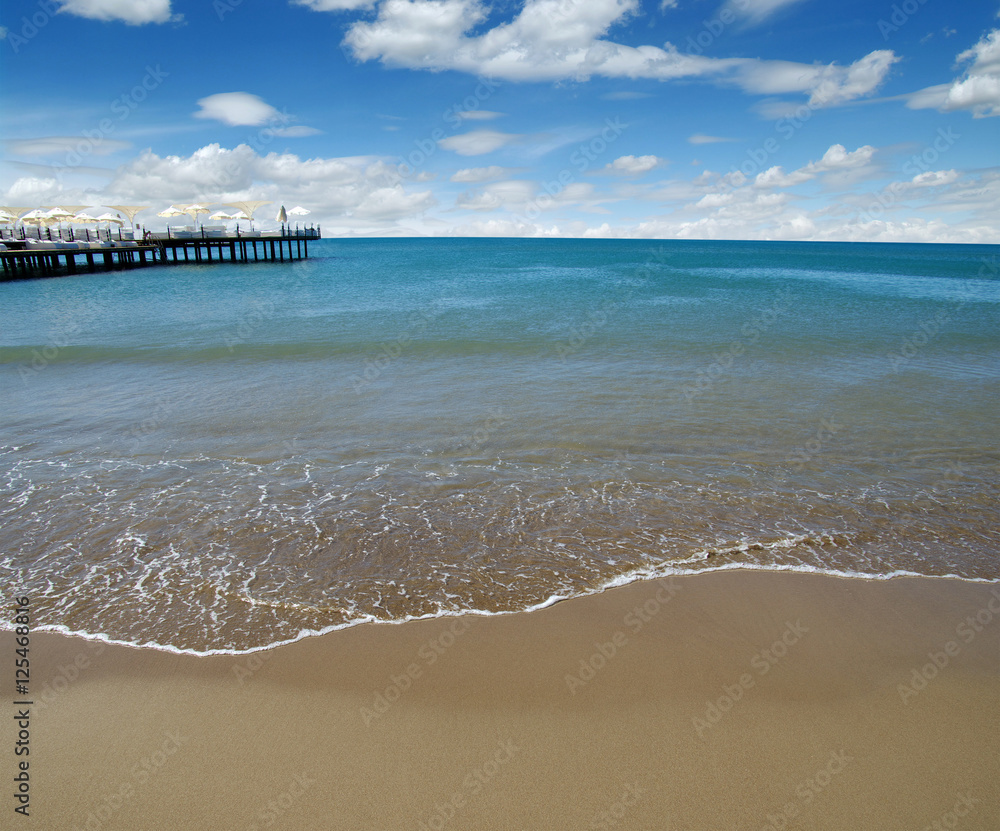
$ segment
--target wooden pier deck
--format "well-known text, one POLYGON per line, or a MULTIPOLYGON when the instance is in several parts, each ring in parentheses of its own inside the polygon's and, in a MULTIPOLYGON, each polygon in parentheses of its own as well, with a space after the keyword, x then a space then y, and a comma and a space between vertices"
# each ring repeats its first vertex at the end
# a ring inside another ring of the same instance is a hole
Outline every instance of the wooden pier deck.
POLYGON ((3 280, 25 279, 176 263, 205 264, 228 262, 292 262, 308 258, 308 242, 322 239, 319 227, 276 232, 230 233, 203 230, 178 233, 148 234, 140 241, 114 237, 99 242, 61 239, 3 239, 6 250, 0 250, 3 280))

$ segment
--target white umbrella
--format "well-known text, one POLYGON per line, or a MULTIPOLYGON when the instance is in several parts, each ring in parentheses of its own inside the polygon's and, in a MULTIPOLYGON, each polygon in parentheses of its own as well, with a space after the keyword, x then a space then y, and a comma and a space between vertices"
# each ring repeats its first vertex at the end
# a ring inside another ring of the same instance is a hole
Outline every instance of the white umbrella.
POLYGON ((29 211, 30 207, 16 206, 1 206, 0 210, 13 217, 12 221, 15 226, 20 217, 29 211))
POLYGON ((192 216, 192 223, 197 223, 197 214, 207 213, 211 212, 209 208, 199 204, 192 204, 179 209, 192 216))
POLYGON ((15 219, 20 217, 27 212, 32 210, 28 207, 0 206, 0 210, 15 217, 15 219))
POLYGON ((13 222, 17 219, 16 215, 0 208, 0 222, 5 223, 13 222))
POLYGON ((276 218, 276 221, 283 224, 287 222, 287 214, 284 206, 282 205, 276 218))
POLYGON ((108 207, 121 213, 128 217, 129 222, 134 225, 135 223, 135 217, 137 213, 148 209, 148 206, 137 206, 121 205, 117 206, 109 205, 108 207))
POLYGON ((251 222, 251 229, 255 211, 264 205, 271 204, 271 201, 259 200, 254 201, 248 201, 229 203, 223 203, 227 206, 236 208, 244 213, 246 218, 251 222))
POLYGON ((175 207, 172 206, 156 214, 161 217, 168 218, 173 218, 179 216, 186 215, 186 212, 175 207))
POLYGON ((124 221, 118 216, 109 212, 101 215, 97 218, 98 223, 103 221, 115 223, 119 225, 123 225, 124 221))
POLYGON ((210 215, 209 219, 216 221, 229 221, 234 219, 234 215, 229 214, 223 211, 218 211, 210 215))
MULTIPOLYGON (((56 224, 60 224, 65 221, 73 219, 73 212, 64 209, 60 207, 55 207, 45 212, 44 217, 46 223, 56 224)), ((75 209, 77 210, 81 209, 81 205, 75 209)))
POLYGON ((30 224, 38 226, 37 237, 41 239, 41 227, 48 224, 51 220, 47 215, 47 211, 43 209, 39 208, 26 213, 21 217, 22 227, 24 223, 30 224))
MULTIPOLYGON (((70 222, 78 224, 98 224, 98 218, 84 212, 76 214, 70 222)), ((87 237, 89 240, 89 231, 87 231, 87 237)))
POLYGON ((289 216, 303 216, 307 215, 311 213, 310 211, 300 206, 297 206, 287 212, 289 216))
POLYGON ((243 210, 239 210, 234 212, 231 216, 232 220, 235 220, 237 224, 237 232, 239 229, 239 222, 245 220, 249 220, 251 219, 243 210))

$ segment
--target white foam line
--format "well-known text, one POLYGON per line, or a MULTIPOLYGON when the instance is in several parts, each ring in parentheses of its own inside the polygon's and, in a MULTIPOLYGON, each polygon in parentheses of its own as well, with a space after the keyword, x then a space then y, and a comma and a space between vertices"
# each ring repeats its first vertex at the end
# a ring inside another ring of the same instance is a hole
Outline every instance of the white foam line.
MULTIPOLYGON (((607 590, 647 580, 655 580, 671 576, 684 576, 731 570, 791 572, 821 574, 840 578, 883 581, 901 577, 956 580, 973 583, 1000 584, 1000 578, 973 578, 954 574, 930 575, 904 570, 898 570, 885 574, 819 568, 807 565, 751 565, 732 563, 714 567, 698 569, 686 569, 667 566, 661 569, 640 569, 611 579, 595 589, 571 595, 552 595, 548 599, 521 609, 494 612, 474 609, 455 611, 449 610, 388 620, 376 618, 370 615, 317 630, 303 629, 295 637, 245 649, 226 648, 202 650, 182 648, 150 641, 139 643, 115 639, 104 633, 91 633, 73 630, 60 624, 38 626, 32 631, 49 631, 80 638, 133 648, 154 649, 175 654, 185 654, 205 657, 223 655, 237 656, 260 652, 363 624, 381 624, 396 625, 414 621, 453 617, 473 616, 488 617, 527 613, 542 610, 565 600, 597 595, 607 590)), ((0 622, 0 630, 13 630, 13 626, 6 622, 0 622)))

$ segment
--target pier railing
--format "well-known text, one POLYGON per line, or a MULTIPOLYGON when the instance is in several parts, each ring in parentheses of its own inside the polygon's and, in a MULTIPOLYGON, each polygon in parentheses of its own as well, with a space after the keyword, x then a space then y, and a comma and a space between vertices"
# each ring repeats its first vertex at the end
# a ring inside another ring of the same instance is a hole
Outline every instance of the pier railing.
POLYGON ((279 231, 229 232, 223 228, 202 227, 199 231, 170 231, 160 234, 146 232, 140 240, 132 239, 132 232, 109 233, 105 230, 74 235, 72 231, 4 238, 0 247, 1 280, 76 273, 80 267, 92 272, 146 265, 176 263, 245 263, 263 261, 291 262, 308 258, 308 243, 322 238, 317 226, 301 229, 283 228, 279 231), (83 257, 85 263, 78 263, 78 257, 83 257))
POLYGON ((154 232, 147 232, 143 238, 153 240, 177 240, 200 239, 210 240, 225 239, 246 239, 279 238, 284 239, 295 238, 316 240, 321 238, 321 230, 319 225, 293 229, 288 227, 272 230, 245 231, 237 227, 234 231, 228 231, 225 227, 219 226, 215 227, 203 225, 199 227, 192 226, 168 227, 166 233, 154 232))
POLYGON ((15 229, 0 229, 0 242, 14 242, 32 240, 58 242, 105 242, 134 240, 134 232, 130 230, 117 229, 113 231, 109 229, 86 229, 39 227, 27 227, 23 226, 15 229))
POLYGON ((314 240, 321 238, 321 230, 319 225, 298 228, 284 227, 273 230, 244 231, 239 228, 229 231, 223 226, 203 226, 192 226, 168 227, 166 233, 146 231, 140 238, 131 230, 55 228, 47 227, 20 227, 14 230, 0 228, 0 242, 21 242, 29 240, 60 242, 105 242, 139 240, 229 239, 278 238, 296 238, 314 240))

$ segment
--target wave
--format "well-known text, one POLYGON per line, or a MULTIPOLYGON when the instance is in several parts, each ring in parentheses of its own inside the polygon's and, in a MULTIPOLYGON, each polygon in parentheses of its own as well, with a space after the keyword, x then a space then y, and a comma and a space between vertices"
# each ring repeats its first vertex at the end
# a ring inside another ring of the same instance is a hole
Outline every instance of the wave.
MULTIPOLYGON (((246 648, 211 648, 202 650, 178 647, 153 641, 133 641, 70 628, 59 624, 44 625, 33 628, 32 632, 51 632, 78 638, 131 648, 150 649, 171 653, 203 657, 216 656, 242 656, 267 651, 303 640, 367 624, 397 625, 415 621, 463 617, 467 616, 484 617, 504 616, 536 612, 564 601, 596 595, 612 589, 640 582, 734 570, 757 572, 786 572, 816 574, 845 579, 884 581, 900 578, 955 580, 971 583, 1000 584, 1000 579, 965 577, 957 574, 929 575, 907 570, 897 570, 881 574, 849 570, 827 569, 804 565, 751 565, 731 563, 702 569, 689 569, 673 566, 652 570, 640 569, 633 573, 610 579, 598 588, 572 595, 554 595, 544 601, 517 609, 496 611, 473 609, 440 612, 421 615, 408 615, 394 619, 382 619, 369 616, 317 629, 302 629, 296 636, 246 648)), ((12 631, 15 625, 0 620, 0 630, 12 631)))

